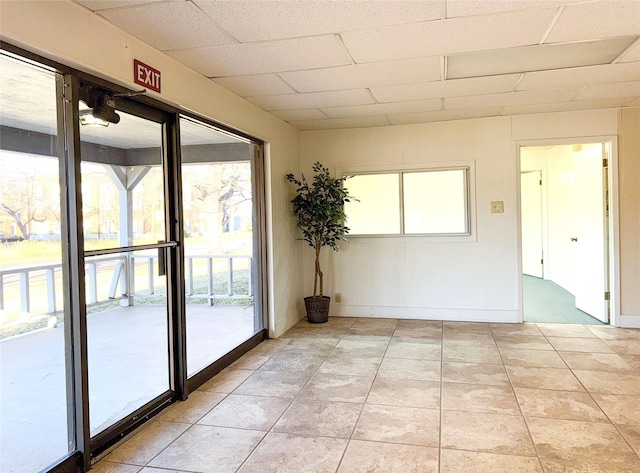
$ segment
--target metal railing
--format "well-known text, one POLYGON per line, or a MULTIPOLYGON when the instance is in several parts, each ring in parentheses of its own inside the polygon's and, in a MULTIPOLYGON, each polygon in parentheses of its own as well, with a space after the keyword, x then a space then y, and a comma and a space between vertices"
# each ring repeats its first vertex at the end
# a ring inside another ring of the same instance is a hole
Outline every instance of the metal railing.
POLYGON ((185 256, 186 263, 185 274, 185 288, 186 296, 190 298, 204 298, 208 299, 210 305, 213 305, 215 299, 242 299, 253 298, 253 291, 252 280, 250 272, 252 267, 252 257, 248 256, 220 255, 211 256, 207 255, 197 256, 185 256), (247 294, 236 294, 234 290, 234 270, 233 263, 234 259, 247 261, 248 279, 247 294), (214 294, 214 260, 226 260, 227 288, 226 294, 214 294), (205 260, 207 272, 207 290, 206 294, 199 294, 194 291, 194 261, 205 260))
MULTIPOLYGON (((134 305, 135 296, 166 296, 157 291, 156 281, 157 254, 135 255, 129 254, 86 259, 85 263, 87 305, 92 306, 115 301, 122 301, 121 305, 134 305), (146 266, 146 287, 139 287, 143 281, 135 277, 135 269, 141 259, 146 266), (99 289, 109 278, 110 282, 108 292, 100 294, 99 289)), ((205 298, 211 306, 219 299, 252 299, 254 295, 251 276, 252 256, 220 255, 186 255, 185 282, 185 294, 190 299, 205 298), (238 293, 234 283, 234 275, 236 271, 244 269, 234 269, 234 260, 243 261, 238 266, 246 266, 247 273, 247 290, 238 293), (225 294, 215 293, 215 275, 225 273, 226 289, 225 294), (196 275, 197 261, 204 261, 206 275, 196 275), (196 282, 204 277, 205 291, 198 290, 196 282)), ((22 315, 20 322, 30 319, 49 317, 55 323, 55 317, 63 311, 56 295, 56 289, 60 289, 62 282, 62 265, 57 263, 0 269, 0 314, 5 313, 6 301, 18 306, 22 315), (15 300, 16 290, 12 301, 5 300, 5 288, 18 286, 18 300, 15 300), (34 305, 40 307, 37 313, 31 313, 34 305), (38 290, 35 295, 32 290, 33 285, 38 285, 38 290), (42 302, 46 296, 46 305, 42 302)), ((4 322, 0 317, 0 325, 4 322)))
POLYGON ((5 284, 10 285, 19 285, 19 303, 20 311, 22 316, 19 322, 23 322, 28 318, 38 319, 44 317, 49 317, 48 325, 55 324, 56 320, 55 314, 59 312, 57 303, 56 290, 56 272, 60 274, 62 269, 60 264, 48 264, 44 265, 34 265, 10 269, 0 270, 0 324, 4 323, 5 299, 5 284), (45 313, 31 314, 32 299, 31 292, 31 284, 32 278, 41 280, 44 278, 46 286, 46 308, 45 313))

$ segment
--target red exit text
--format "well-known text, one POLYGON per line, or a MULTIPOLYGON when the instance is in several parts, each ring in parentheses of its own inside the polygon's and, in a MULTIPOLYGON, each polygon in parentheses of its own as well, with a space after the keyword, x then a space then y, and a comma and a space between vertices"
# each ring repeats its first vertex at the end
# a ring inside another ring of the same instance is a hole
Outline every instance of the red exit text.
POLYGON ((158 70, 147 65, 136 59, 134 59, 134 81, 135 83, 148 88, 156 92, 161 93, 161 74, 158 70))

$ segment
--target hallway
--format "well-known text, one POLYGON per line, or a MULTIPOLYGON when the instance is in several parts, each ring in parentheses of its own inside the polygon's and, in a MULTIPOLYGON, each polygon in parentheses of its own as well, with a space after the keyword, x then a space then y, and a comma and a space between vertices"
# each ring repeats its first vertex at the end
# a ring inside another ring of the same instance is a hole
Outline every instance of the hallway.
POLYGON ((575 296, 552 281, 525 275, 523 275, 523 298, 524 318, 526 322, 596 325, 604 325, 598 319, 576 308, 575 296))
POLYGON ((197 390, 186 402, 172 406, 122 442, 93 467, 96 473, 159 473, 163 472, 242 473, 347 473, 364 472, 397 473, 512 472, 638 472, 640 462, 640 330, 593 326, 525 323, 521 325, 381 319, 330 318, 329 323, 315 326, 302 321, 280 338, 264 342, 197 390))

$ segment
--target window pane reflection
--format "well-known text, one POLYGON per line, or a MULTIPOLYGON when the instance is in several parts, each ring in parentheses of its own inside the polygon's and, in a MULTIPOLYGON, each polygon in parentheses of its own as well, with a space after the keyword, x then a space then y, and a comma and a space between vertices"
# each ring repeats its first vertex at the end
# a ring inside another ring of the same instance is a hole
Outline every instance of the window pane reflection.
POLYGON ((68 453, 73 447, 68 437, 66 359, 65 347, 66 313, 62 298, 61 228, 59 174, 59 159, 57 153, 56 81, 62 80, 55 74, 6 56, 0 56, 0 121, 3 131, 0 149, 0 314, 0 472, 23 472, 40 471, 68 453))
POLYGON ((403 174, 405 234, 444 234, 467 233, 466 170, 453 170, 407 173, 403 174))
POLYGON ((199 123, 183 118, 180 123, 183 162, 182 177, 184 224, 186 318, 187 322, 187 357, 188 377, 193 375, 247 340, 259 330, 254 307, 254 291, 253 272, 254 262, 253 201, 251 160, 254 152, 254 146, 199 123))
POLYGON ((345 204, 345 211, 347 216, 347 225, 350 230, 349 234, 356 235, 369 235, 400 234, 400 214, 399 177, 398 173, 388 174, 357 175, 349 178, 345 185, 351 195, 355 196, 357 200, 353 200, 345 204))

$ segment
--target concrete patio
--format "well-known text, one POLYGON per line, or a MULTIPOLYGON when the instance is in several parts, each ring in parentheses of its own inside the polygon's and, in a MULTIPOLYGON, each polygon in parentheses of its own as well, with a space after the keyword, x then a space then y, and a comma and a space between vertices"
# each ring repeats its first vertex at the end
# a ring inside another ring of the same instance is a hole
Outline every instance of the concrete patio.
MULTIPOLYGON (((67 434, 64 330, 59 326, 0 341, 0 471, 10 473, 38 471, 68 452, 67 434)), ((165 305, 137 305, 104 311, 88 316, 88 351, 91 431, 94 435, 162 393, 169 389, 167 321, 165 305)), ((212 306, 195 304, 187 306, 187 351, 189 376, 200 370, 252 336, 254 332, 253 306, 212 306)))

